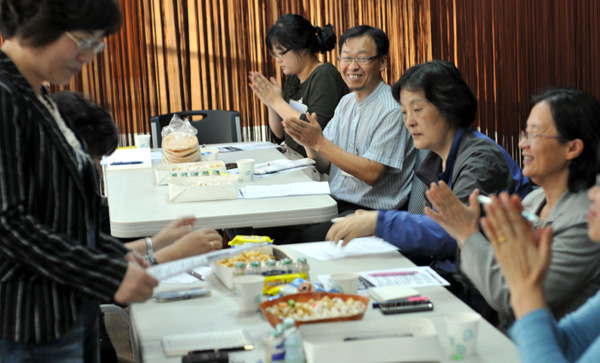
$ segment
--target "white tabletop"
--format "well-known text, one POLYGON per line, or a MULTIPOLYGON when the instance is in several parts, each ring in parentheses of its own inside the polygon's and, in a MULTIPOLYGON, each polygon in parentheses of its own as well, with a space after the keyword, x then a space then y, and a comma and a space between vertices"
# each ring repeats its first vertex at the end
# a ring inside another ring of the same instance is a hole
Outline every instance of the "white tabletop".
MULTIPOLYGON (((262 199, 246 199, 180 203, 170 203, 167 185, 157 185, 154 169, 136 170, 111 171, 106 174, 110 215, 111 234, 117 237, 141 237, 155 234, 172 221, 182 216, 191 215, 197 217, 196 228, 271 227, 300 224, 317 223, 329 220, 337 215, 337 204, 329 195, 296 196, 262 199)), ((228 163, 245 158, 252 158, 259 163, 285 158, 277 149, 260 150, 220 153, 218 158, 228 163)), ((251 182, 240 182, 240 188, 249 185, 269 185, 311 181, 304 171, 299 170, 256 179, 251 182)))
MULTIPOLYGON (((249 362, 254 363, 265 359, 262 343, 271 327, 260 313, 243 314, 239 312, 238 306, 233 294, 213 275, 206 279, 213 289, 212 296, 182 301, 160 303, 150 300, 142 304, 133 304, 130 309, 133 324, 140 342, 144 362, 180 362, 182 357, 165 357, 161 341, 162 336, 190 333, 213 332, 240 329, 247 329, 258 346, 253 352, 233 353, 229 356, 237 362, 249 362)), ((410 319, 421 317, 431 319, 439 334, 439 340, 445 362, 452 362, 449 355, 449 346, 443 316, 459 312, 472 312, 472 310, 443 287, 426 287, 418 289, 421 294, 429 297, 436 307, 430 312, 390 315, 384 315, 370 306, 364 316, 363 321, 371 321, 375 319, 384 319, 397 320, 399 324, 410 319)), ((353 271, 359 272, 380 269, 409 267, 415 265, 397 252, 326 261, 318 261, 308 257, 311 279, 316 280, 318 274, 353 271)), ((491 325, 482 319, 480 323, 476 355, 461 361, 466 363, 485 362, 519 362, 516 346, 504 335, 491 325)), ((172 290, 179 285, 162 282, 156 291, 172 290)), ((288 248, 285 252, 297 257, 301 254, 288 248)))

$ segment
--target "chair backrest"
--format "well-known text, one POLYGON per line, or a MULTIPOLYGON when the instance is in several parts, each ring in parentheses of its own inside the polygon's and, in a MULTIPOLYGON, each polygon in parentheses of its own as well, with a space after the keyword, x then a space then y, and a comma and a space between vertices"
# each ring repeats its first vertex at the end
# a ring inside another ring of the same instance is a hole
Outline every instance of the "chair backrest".
POLYGON ((183 111, 156 116, 151 118, 151 129, 154 149, 161 147, 162 138, 161 133, 162 129, 169 124, 174 114, 176 114, 183 118, 188 118, 191 125, 195 127, 198 131, 197 136, 200 144, 229 143, 242 141, 240 119, 238 111, 216 110, 199 110, 197 111, 183 111), (201 120, 194 120, 191 116, 202 116, 201 120))
POLYGON ((416 172, 419 168, 421 164, 430 152, 429 150, 421 149, 422 150, 417 150, 417 154, 414 167, 415 173, 412 182, 411 192, 409 197, 408 206, 408 211, 412 214, 424 214, 424 209, 426 204, 425 191, 429 188, 426 184, 417 177, 416 172))

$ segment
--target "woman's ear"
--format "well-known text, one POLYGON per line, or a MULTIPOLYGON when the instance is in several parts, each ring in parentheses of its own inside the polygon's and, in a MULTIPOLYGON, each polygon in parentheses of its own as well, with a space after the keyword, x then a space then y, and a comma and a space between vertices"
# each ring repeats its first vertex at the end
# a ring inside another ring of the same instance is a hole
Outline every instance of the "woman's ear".
POLYGON ((580 139, 576 139, 569 141, 569 143, 567 151, 567 160, 572 160, 578 157, 582 152, 584 148, 584 144, 582 140, 580 139))

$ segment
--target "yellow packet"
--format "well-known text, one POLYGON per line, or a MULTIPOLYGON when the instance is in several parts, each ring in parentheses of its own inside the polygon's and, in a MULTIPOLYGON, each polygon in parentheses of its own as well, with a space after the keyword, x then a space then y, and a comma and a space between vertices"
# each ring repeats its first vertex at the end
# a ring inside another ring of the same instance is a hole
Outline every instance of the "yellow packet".
POLYGON ((232 240, 228 242, 229 247, 230 246, 248 243, 262 243, 264 242, 269 243, 273 243, 273 239, 267 236, 256 236, 240 235, 236 235, 232 240))
POLYGON ((297 274, 286 274, 282 275, 266 276, 264 281, 263 294, 276 295, 283 286, 291 282, 297 278, 301 278, 307 280, 308 278, 306 273, 301 273, 297 274))

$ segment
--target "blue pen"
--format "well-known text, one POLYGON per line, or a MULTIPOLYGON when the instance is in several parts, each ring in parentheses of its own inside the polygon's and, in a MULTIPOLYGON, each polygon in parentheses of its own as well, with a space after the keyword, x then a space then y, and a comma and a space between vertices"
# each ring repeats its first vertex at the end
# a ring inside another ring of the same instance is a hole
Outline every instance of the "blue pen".
POLYGON ((144 162, 142 161, 130 161, 126 162, 113 162, 109 165, 113 166, 126 165, 142 164, 144 162))

